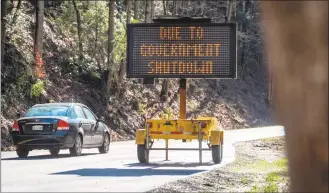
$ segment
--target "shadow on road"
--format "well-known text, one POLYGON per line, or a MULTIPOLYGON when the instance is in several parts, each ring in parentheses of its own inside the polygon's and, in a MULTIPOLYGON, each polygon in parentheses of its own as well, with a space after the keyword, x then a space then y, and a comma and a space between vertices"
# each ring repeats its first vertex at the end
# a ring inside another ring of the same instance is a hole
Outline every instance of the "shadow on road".
MULTIPOLYGON (((13 157, 9 158, 4 158, 0 159, 3 161, 14 160, 37 160, 54 159, 67 158, 71 158, 73 157, 69 154, 60 154, 57 156, 53 156, 49 154, 50 155, 41 155, 29 156, 26 158, 13 157)), ((99 154, 97 153, 86 153, 84 154, 79 155, 82 156, 86 156, 99 154)))
POLYGON ((189 175, 200 172, 207 171, 205 170, 198 170, 170 169, 149 169, 151 168, 145 169, 134 169, 106 168, 85 168, 87 169, 82 169, 67 171, 49 174, 52 175, 72 175, 87 176, 108 177, 134 177, 147 176, 151 176, 164 175, 162 176, 171 175, 189 175))
POLYGON ((127 164, 124 166, 133 167, 146 167, 150 168, 165 167, 187 167, 185 168, 204 166, 212 166, 216 164, 212 163, 208 163, 210 162, 200 164, 198 163, 190 163, 178 162, 168 163, 163 162, 159 163, 150 163, 146 164, 140 163, 133 163, 127 164))

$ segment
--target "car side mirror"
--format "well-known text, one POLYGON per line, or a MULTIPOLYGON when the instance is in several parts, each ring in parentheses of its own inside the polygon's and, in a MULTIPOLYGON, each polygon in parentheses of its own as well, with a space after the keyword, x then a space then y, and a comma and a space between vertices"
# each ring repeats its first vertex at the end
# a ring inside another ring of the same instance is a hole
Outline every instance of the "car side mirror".
POLYGON ((98 117, 98 121, 105 122, 105 119, 102 115, 99 119, 98 117))

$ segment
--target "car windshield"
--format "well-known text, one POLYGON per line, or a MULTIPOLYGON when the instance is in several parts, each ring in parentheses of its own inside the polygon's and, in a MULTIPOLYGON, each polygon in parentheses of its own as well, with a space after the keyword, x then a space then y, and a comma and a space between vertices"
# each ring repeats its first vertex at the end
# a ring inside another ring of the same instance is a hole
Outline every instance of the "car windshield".
POLYGON ((67 116, 68 108, 68 106, 36 106, 31 108, 25 113, 24 117, 41 116, 67 116))

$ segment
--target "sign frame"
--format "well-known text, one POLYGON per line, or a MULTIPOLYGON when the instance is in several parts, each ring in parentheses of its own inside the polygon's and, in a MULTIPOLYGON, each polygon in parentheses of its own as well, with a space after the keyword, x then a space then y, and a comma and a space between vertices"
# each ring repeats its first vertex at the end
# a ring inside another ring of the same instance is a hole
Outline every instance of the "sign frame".
POLYGON ((173 21, 160 22, 154 23, 133 23, 127 24, 127 49, 126 75, 127 78, 142 78, 171 79, 187 79, 185 78, 192 79, 237 79, 237 32, 236 23, 216 23, 204 22, 190 21, 186 22, 186 21, 173 20, 173 21), (232 28, 232 33, 230 34, 230 38, 232 42, 230 44, 230 48, 231 52, 229 57, 231 58, 230 69, 231 74, 226 76, 221 75, 221 76, 215 74, 211 75, 208 74, 203 76, 195 74, 197 75, 192 74, 187 76, 183 74, 180 75, 176 74, 175 75, 169 74, 153 75, 155 74, 147 75, 137 75, 132 74, 132 59, 133 47, 128 43, 133 41, 133 35, 132 31, 134 27, 161 27, 166 26, 171 27, 171 25, 176 25, 178 24, 181 26, 188 26, 192 25, 199 26, 223 26, 232 28))

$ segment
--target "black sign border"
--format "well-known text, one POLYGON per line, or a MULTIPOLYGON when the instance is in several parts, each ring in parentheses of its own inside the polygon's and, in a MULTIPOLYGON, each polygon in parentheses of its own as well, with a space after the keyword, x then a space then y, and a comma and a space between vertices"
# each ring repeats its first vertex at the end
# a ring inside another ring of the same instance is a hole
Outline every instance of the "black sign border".
POLYGON ((236 27, 236 23, 211 23, 189 22, 185 23, 175 22, 167 22, 165 23, 139 23, 127 24, 127 50, 126 74, 127 78, 151 78, 164 79, 169 78, 176 79, 180 78, 180 79, 184 78, 201 79, 237 79, 237 44, 236 27), (187 75, 189 76, 181 75, 172 75, 168 74, 154 75, 132 75, 132 69, 129 64, 133 65, 132 64, 132 57, 128 54, 133 52, 133 47, 128 45, 130 44, 128 42, 132 42, 133 40, 132 28, 136 27, 151 27, 170 26, 174 24, 176 25, 178 24, 182 26, 188 26, 192 25, 201 26, 227 26, 233 28, 230 39, 231 39, 231 48, 230 57, 232 60, 230 67, 231 74, 227 76, 219 75, 187 75))

